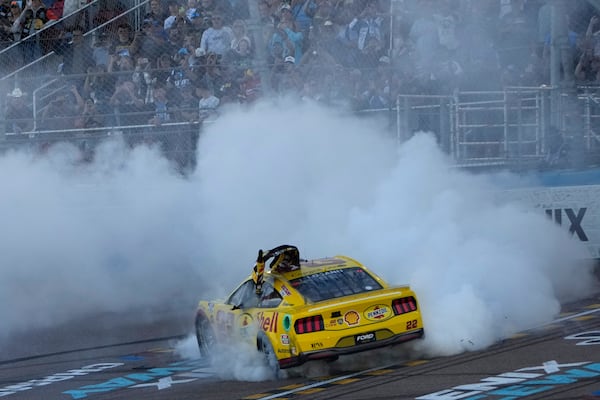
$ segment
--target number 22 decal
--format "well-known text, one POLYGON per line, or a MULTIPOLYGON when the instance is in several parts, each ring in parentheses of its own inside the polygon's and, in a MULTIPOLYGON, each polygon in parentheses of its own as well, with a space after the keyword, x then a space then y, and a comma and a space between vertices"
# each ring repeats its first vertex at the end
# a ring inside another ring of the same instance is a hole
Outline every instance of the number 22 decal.
POLYGON ((406 325, 406 329, 413 329, 417 328, 418 323, 417 320, 410 320, 412 321, 407 321, 406 325))

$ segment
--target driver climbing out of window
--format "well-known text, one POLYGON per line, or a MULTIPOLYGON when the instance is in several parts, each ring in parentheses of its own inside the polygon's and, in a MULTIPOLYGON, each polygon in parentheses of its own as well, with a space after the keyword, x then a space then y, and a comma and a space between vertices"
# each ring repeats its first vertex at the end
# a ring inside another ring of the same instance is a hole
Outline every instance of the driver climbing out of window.
POLYGON ((274 259, 270 265, 270 268, 279 272, 288 272, 300 268, 300 262, 299 253, 296 247, 290 246, 285 246, 286 248, 282 250, 280 254, 275 256, 274 259))
POLYGON ((272 258, 274 259, 269 265, 270 269, 277 272, 286 272, 301 268, 300 267, 300 257, 297 247, 289 245, 282 245, 263 253, 263 250, 259 250, 257 260, 253 272, 253 277, 256 287, 256 293, 260 294, 262 290, 264 270, 266 261, 272 258))

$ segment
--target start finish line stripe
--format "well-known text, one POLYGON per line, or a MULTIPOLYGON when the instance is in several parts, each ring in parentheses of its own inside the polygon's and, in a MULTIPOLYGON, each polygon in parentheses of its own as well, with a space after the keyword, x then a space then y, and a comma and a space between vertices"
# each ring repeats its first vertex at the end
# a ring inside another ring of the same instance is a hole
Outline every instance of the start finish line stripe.
POLYGON ((555 320, 549 323, 550 324, 557 323, 577 318, 583 316, 598 312, 600 312, 600 308, 599 308, 587 311, 561 318, 555 320))
POLYGON ((362 371, 337 377, 307 385, 294 389, 260 398, 259 400, 267 400, 279 398, 284 397, 288 395, 293 394, 322 386, 328 385, 334 383, 371 372, 389 368, 394 365, 385 365, 387 366, 377 367, 362 371))

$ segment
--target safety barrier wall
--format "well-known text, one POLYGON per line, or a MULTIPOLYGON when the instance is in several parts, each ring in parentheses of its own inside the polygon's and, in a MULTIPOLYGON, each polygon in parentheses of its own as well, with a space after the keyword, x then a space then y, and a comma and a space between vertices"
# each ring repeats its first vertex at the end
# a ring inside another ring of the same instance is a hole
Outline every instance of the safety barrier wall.
MULTIPOLYGON (((408 140, 416 131, 425 131, 434 133, 443 149, 450 154, 458 165, 469 167, 506 167, 514 169, 556 168, 573 166, 571 158, 583 155, 586 165, 600 164, 600 96, 595 88, 587 86, 579 89, 577 96, 559 93, 558 99, 575 99, 578 112, 577 116, 572 115, 571 108, 559 105, 559 115, 560 126, 554 127, 550 122, 552 110, 551 103, 552 90, 548 88, 511 88, 501 92, 457 92, 452 96, 399 95, 395 107, 356 111, 360 116, 368 117, 389 118, 390 133, 396 135, 399 141, 408 140)), ((20 133, 6 133, 0 140, 12 145, 43 141, 80 141, 82 134, 86 137, 102 138, 106 133, 121 132, 125 135, 154 135, 157 130, 169 130, 173 127, 188 126, 200 127, 207 116, 211 119, 218 118, 218 112, 198 109, 195 105, 189 108, 180 107, 172 114, 183 115, 187 118, 171 118, 172 122, 161 124, 151 123, 158 113, 155 109, 133 112, 120 112, 118 107, 107 107, 104 114, 98 113, 88 117, 102 119, 103 123, 86 128, 82 124, 82 115, 60 116, 47 116, 33 121, 34 128, 20 133), (60 129, 51 129, 54 120, 62 125, 60 129), (64 125, 72 127, 65 130, 64 125)), ((57 96, 56 92, 50 92, 45 95, 53 99, 57 96)), ((3 128, 10 121, 0 121, 3 128)), ((38 91, 46 90, 43 84, 38 91)))
MULTIPOLYGON (((139 125, 135 126, 86 129, 79 129, 55 131, 42 131, 33 133, 13 134, 4 136, 0 141, 0 154, 13 150, 26 151, 35 155, 43 155, 53 146, 64 144, 73 148, 79 155, 76 161, 82 163, 88 163, 92 161, 96 150, 101 144, 111 141, 119 141, 131 148, 139 145, 154 146, 160 150, 164 157, 171 161, 175 169, 184 175, 193 170, 196 164, 196 148, 201 130, 203 125, 198 123, 167 123, 163 125, 139 125)), ((203 123, 210 124, 210 120, 203 123)))

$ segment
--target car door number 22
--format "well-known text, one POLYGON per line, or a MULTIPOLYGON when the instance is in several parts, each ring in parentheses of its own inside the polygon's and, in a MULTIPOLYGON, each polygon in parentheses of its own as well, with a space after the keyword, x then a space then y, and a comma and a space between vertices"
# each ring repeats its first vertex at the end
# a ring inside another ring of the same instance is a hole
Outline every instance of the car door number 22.
POLYGON ((408 330, 417 328, 418 324, 418 321, 416 320, 410 320, 412 321, 407 321, 406 325, 406 329, 408 330))

